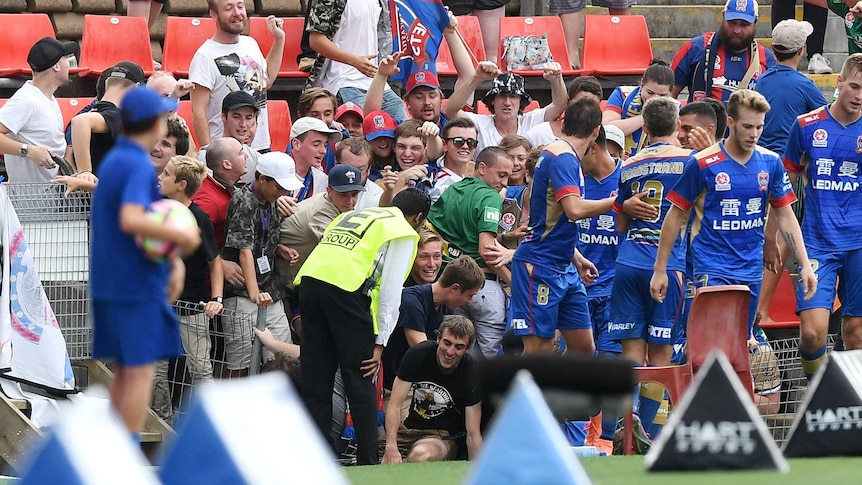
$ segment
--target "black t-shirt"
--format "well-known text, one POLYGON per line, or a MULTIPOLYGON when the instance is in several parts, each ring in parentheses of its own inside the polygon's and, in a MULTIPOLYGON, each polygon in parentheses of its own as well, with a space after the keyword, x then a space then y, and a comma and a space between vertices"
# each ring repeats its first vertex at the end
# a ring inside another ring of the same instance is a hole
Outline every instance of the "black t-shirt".
POLYGON ((192 202, 189 208, 194 216, 201 231, 201 244, 195 252, 184 260, 186 271, 185 285, 180 300, 196 303, 201 301, 206 302, 211 298, 208 280, 205 276, 208 272, 209 263, 218 255, 213 225, 209 217, 196 203, 192 202))
POLYGON ((436 357, 438 346, 437 341, 427 341, 410 348, 405 354, 398 372, 398 377, 402 380, 412 383, 410 394, 411 402, 408 416, 404 424, 408 429, 438 429, 445 430, 456 436, 466 433, 465 422, 465 408, 480 403, 481 397, 474 374, 474 365, 469 354, 465 354, 458 366, 452 374, 444 374, 439 368, 436 357))
POLYGON ((395 328, 392 332, 383 353, 384 379, 384 388, 391 389, 398 369, 402 359, 409 346, 404 332, 404 328, 425 332, 427 340, 437 340, 436 332, 445 316, 449 312, 442 304, 439 310, 435 309, 431 284, 426 284, 405 288, 402 292, 399 319, 395 328))
POLYGON ((93 173, 96 173, 102 160, 107 153, 114 145, 116 137, 121 133, 122 128, 119 108, 111 102, 105 101, 98 101, 90 111, 97 112, 102 115, 108 127, 108 131, 104 133, 91 133, 90 152, 93 173))

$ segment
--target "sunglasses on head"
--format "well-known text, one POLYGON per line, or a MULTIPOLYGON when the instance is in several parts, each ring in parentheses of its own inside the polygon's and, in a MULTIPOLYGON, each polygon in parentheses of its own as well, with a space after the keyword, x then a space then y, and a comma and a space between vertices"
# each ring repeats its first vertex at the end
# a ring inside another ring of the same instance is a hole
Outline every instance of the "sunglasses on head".
POLYGON ((451 141, 455 147, 462 147, 466 144, 470 149, 475 149, 478 144, 478 140, 474 138, 453 137, 451 138, 446 138, 446 141, 451 141))

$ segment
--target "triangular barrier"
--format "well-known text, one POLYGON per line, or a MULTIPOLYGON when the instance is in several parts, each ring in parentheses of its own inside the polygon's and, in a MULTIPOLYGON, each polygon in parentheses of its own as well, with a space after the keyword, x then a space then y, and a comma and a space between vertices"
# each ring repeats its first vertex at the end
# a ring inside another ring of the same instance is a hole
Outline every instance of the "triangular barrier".
POLYGON ((805 397, 795 417, 782 451, 786 457, 853 456, 862 456, 862 350, 831 353, 810 384, 805 397))
POLYGON ((698 372, 693 383, 673 411, 667 425, 646 456, 645 467, 652 471, 727 469, 778 469, 785 473, 789 468, 745 388, 741 384, 729 361, 723 353, 714 350, 698 372))
POLYGON ((293 391, 284 375, 276 373, 229 381, 220 381, 202 386, 185 419, 177 429, 177 436, 169 445, 160 470, 160 477, 164 485, 271 485, 305 483, 348 484, 346 477, 337 465, 332 451, 326 444, 313 424, 297 394, 293 391))
POLYGON ((158 485, 158 480, 148 467, 148 463, 124 426, 107 401, 87 399, 76 402, 56 425, 40 449, 33 455, 20 483, 24 485, 158 485))
POLYGON ((520 371, 515 377, 501 409, 497 411, 492 429, 484 441, 480 456, 472 468, 464 484, 469 485, 504 484, 509 485, 590 485, 591 481, 582 467, 543 398, 541 392, 528 371, 520 371))

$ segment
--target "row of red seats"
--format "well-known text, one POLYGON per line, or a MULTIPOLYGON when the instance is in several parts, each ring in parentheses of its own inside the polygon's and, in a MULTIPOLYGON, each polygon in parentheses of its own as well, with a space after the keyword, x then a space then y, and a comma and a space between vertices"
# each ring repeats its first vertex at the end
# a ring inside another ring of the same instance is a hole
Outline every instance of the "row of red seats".
MULTIPOLYGON (((591 74, 602 75, 637 75, 643 72, 653 57, 645 19, 641 16, 586 15, 585 23, 582 70, 569 70, 570 62, 561 23, 558 17, 505 17, 501 19, 500 53, 504 37, 513 36, 547 35, 551 54, 562 64, 567 75, 591 74)), ((85 15, 79 67, 72 71, 81 75, 98 75, 119 61, 128 60, 141 65, 147 75, 152 73, 153 60, 146 21, 142 18, 106 15, 85 15)), ((30 48, 39 38, 56 35, 47 14, 17 14, 0 14, 0 44, 6 47, 0 51, 0 77, 26 76, 31 74, 26 58, 30 48)), ((187 76, 190 62, 197 48, 215 33, 215 25, 211 18, 169 17, 164 42, 163 68, 180 76, 187 76)), ((295 58, 299 54, 304 18, 285 18, 284 30, 287 34, 282 64, 279 73, 279 78, 305 78, 307 74, 299 71, 295 58)), ((477 18, 472 16, 459 17, 459 30, 477 59, 485 59, 483 39, 477 18)), ((264 53, 268 52, 274 40, 268 31, 263 17, 249 17, 249 34, 256 39, 264 53)), ((439 53, 437 66, 441 76, 456 76, 450 50, 444 40, 439 53)), ((527 76, 542 75, 537 71, 518 72, 527 76)))

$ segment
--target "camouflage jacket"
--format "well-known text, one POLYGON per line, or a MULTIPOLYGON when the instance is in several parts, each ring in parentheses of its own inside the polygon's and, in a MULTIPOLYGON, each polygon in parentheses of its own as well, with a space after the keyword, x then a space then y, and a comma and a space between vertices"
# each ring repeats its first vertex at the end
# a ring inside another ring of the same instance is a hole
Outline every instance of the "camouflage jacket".
MULTIPOLYGON (((239 251, 243 249, 251 250, 254 260, 258 286, 261 292, 268 292, 275 302, 285 296, 285 289, 279 280, 276 268, 277 250, 280 234, 281 217, 274 204, 260 205, 250 185, 236 189, 228 207, 225 245, 222 251, 222 258, 239 264, 239 251), (263 256, 267 257, 271 270, 261 275, 257 259, 263 256)), ((246 286, 234 286, 226 282, 225 287, 225 296, 238 296, 249 297, 246 286)))
MULTIPOLYGON (((312 0, 306 24, 306 30, 322 33, 332 41, 341 23, 342 16, 348 0, 312 0)), ((385 0, 361 0, 365 1, 378 1, 382 8, 381 14, 378 23, 378 61, 392 53, 392 33, 389 12, 389 2, 385 0)), ((306 89, 320 84, 327 59, 319 53, 309 75, 305 87, 306 89)))

